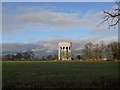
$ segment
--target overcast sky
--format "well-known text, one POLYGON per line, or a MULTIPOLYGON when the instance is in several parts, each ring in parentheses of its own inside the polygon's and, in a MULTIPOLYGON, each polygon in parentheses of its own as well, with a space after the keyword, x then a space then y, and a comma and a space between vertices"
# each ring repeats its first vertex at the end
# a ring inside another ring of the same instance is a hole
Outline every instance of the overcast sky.
POLYGON ((32 3, 26 2, 20 3, 16 3, 10 2, 12 3, 5 3, 5 1, 2 5, 2 34, 3 52, 9 53, 12 52, 20 52, 24 50, 35 49, 36 52, 44 52, 44 54, 55 53, 57 49, 57 44, 59 41, 63 41, 67 40, 72 42, 73 44, 73 51, 75 52, 80 51, 80 50, 85 44, 90 42, 95 43, 97 43, 102 40, 106 43, 108 43, 113 42, 118 40, 118 32, 117 27, 115 28, 108 29, 108 22, 107 22, 102 25, 98 27, 97 27, 102 20, 103 16, 104 18, 103 10, 107 10, 110 11, 115 8, 117 8, 117 7, 114 2, 106 2, 108 3, 102 2, 104 3, 96 2, 84 2, 86 3, 80 2, 74 2, 76 3, 70 2, 62 2, 64 3, 57 2, 59 3, 51 2, 52 3, 45 2, 47 3, 39 2, 30 2, 32 3))

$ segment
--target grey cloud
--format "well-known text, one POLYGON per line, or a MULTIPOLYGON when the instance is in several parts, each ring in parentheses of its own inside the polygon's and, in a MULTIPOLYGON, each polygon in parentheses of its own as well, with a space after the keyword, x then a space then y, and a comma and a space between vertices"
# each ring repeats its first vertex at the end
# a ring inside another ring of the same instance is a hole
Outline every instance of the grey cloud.
MULTIPOLYGON (((15 10, 19 13, 17 14, 11 14, 6 12, 8 11, 12 11, 12 9, 14 10, 13 8, 9 10, 4 9, 2 9, 7 11, 5 12, 3 12, 3 32, 4 34, 14 32, 20 32, 26 30, 28 30, 29 28, 33 28, 40 27, 38 28, 44 27, 42 28, 47 27, 51 27, 51 26, 55 28, 59 27, 60 28, 72 28, 77 27, 88 26, 94 22, 91 23, 91 20, 90 19, 82 18, 81 17, 79 13, 71 13, 57 12, 48 10, 44 7, 45 8, 37 6, 35 8, 35 6, 33 7, 16 7, 16 9, 15 10), (23 11, 22 13, 19 11, 23 11), (43 10, 40 9, 44 8, 43 9, 43 10)), ((52 6, 51 8, 53 8, 52 6)))
MULTIPOLYGON (((3 5, 3 32, 4 34, 14 32, 20 32, 26 30, 28 30, 30 28, 42 28, 46 27, 50 28, 50 27, 54 28, 58 27, 60 28, 65 28, 84 27, 93 27, 93 28, 97 26, 101 21, 102 17, 104 17, 104 15, 103 11, 95 12, 97 13, 90 12, 86 12, 86 14, 85 15, 81 17, 80 14, 81 13, 71 13, 57 12, 53 11, 58 7, 51 6, 47 5, 49 6, 41 6, 25 7, 17 6, 16 8, 10 7, 4 7, 3 5), (7 13, 9 12, 13 12, 17 11, 18 13, 19 14, 7 13)), ((116 8, 116 6, 113 6, 113 8, 116 8)), ((105 25, 107 28, 106 22, 105 25)), ((64 29, 60 29, 62 30, 64 29)))
POLYGON ((29 13, 21 15, 20 15, 16 17, 18 21, 20 21, 28 23, 37 23, 43 25, 58 27, 71 27, 80 26, 84 24, 85 23, 82 24, 81 20, 80 22, 79 14, 76 14, 72 13, 74 14, 70 14, 59 12, 50 12, 47 11, 43 12, 33 13, 29 13))
POLYGON ((105 27, 101 27, 103 26, 99 27, 96 27, 91 29, 89 32, 91 34, 102 36, 106 37, 107 36, 114 36, 112 35, 117 36, 118 36, 118 28, 116 27, 117 28, 110 27, 112 28, 108 30, 107 28, 106 30, 107 26, 105 27))
POLYGON ((56 9, 58 7, 48 5, 46 6, 39 6, 27 7, 21 6, 23 7, 19 6, 15 9, 18 10, 20 12, 25 12, 23 13, 30 12, 34 12, 47 11, 52 11, 56 9))

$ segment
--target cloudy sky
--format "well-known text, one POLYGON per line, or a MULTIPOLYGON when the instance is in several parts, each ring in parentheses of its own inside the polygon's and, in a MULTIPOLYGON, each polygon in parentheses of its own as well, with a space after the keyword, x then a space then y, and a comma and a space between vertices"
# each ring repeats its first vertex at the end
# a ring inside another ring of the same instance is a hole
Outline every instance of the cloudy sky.
POLYGON ((91 42, 93 43, 97 43, 102 40, 106 43, 111 43, 109 42, 117 41, 118 37, 118 32, 117 27, 109 29, 108 28, 108 22, 107 22, 102 25, 98 27, 97 27, 101 21, 102 23, 102 18, 104 17, 103 10, 107 10, 112 12, 112 9, 117 8, 117 7, 114 2, 106 2, 108 3, 102 2, 84 2, 86 3, 80 2, 56 2, 58 3, 52 2, 24 2, 12 3, 6 2, 2 3, 2 35, 3 53, 12 53, 21 52, 25 50, 29 50, 34 49, 36 54, 36 56, 48 55, 49 54, 57 53, 57 43, 61 41, 71 41, 73 44, 73 52, 77 54, 80 53, 81 48, 87 43, 91 42))

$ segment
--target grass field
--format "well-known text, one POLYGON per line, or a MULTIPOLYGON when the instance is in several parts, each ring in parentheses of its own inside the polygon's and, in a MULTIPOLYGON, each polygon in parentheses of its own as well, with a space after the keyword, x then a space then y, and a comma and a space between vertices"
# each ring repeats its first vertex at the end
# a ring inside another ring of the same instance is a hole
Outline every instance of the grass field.
POLYGON ((115 84, 113 87, 117 85, 117 80, 116 82, 119 73, 118 66, 118 62, 58 62, 40 61, 4 61, 2 62, 3 68, 3 73, 2 71, 3 77, 3 88, 45 88, 51 88, 58 87, 56 88, 74 87, 93 87, 102 87, 104 88, 109 87, 114 84, 115 84))

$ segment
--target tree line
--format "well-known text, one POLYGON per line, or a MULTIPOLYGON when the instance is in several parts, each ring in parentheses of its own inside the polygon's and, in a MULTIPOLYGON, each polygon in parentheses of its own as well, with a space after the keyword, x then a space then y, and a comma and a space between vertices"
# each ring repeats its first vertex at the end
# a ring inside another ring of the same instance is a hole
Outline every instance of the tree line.
MULTIPOLYGON (((120 60, 120 43, 116 42, 113 42, 107 45, 103 42, 105 41, 100 41, 100 42, 96 44, 90 43, 85 44, 82 50, 81 51, 82 54, 76 55, 72 55, 72 60, 120 60)), ((58 55, 57 54, 44 56, 42 57, 38 57, 40 58, 35 57, 34 51, 29 51, 29 50, 22 53, 10 54, 8 54, 3 56, 2 59, 5 60, 56 60, 58 59, 58 55)))
POLYGON ((29 51, 25 51, 22 53, 19 52, 15 54, 8 54, 2 57, 3 60, 32 60, 34 57, 34 52, 32 51, 27 50, 29 51))
POLYGON ((88 60, 88 59, 91 60, 119 60, 120 58, 120 43, 116 42, 113 42, 107 45, 102 41, 98 42, 100 43, 95 44, 91 43, 87 43, 82 50, 83 58, 83 59, 88 60))
POLYGON ((39 59, 39 61, 44 60, 57 60, 58 57, 57 54, 44 56, 40 57, 35 57, 35 53, 32 51, 28 51, 30 50, 26 51, 22 53, 11 54, 7 54, 3 56, 2 55, 2 60, 26 60, 24 61, 30 60, 34 60, 38 61, 39 59))

